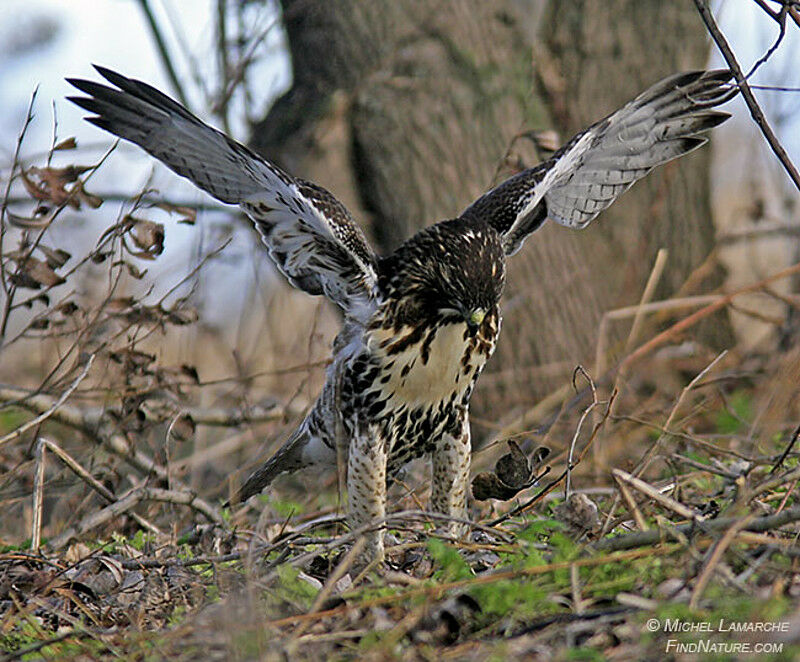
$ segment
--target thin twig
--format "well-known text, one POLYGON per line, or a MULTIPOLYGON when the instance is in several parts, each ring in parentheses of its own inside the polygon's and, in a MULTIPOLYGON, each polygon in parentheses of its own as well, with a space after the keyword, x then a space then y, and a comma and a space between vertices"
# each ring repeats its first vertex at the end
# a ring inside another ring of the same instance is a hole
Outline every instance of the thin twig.
POLYGON ((145 17, 156 45, 160 58, 172 86, 179 100, 186 108, 190 108, 188 101, 174 67, 171 56, 167 47, 159 26, 154 16, 147 0, 137 0, 145 17))
MULTIPOLYGON (((0 256, 5 255, 4 242, 6 231, 6 218, 8 211, 9 197, 15 170, 20 164, 20 153, 23 142, 28 129, 33 120, 33 109, 38 91, 38 85, 31 96, 24 122, 17 139, 8 178, 5 189, 2 204, 0 208, 0 256)), ((9 313, 15 287, 9 284, 4 264, 0 259, 0 281, 6 300, 4 306, 2 321, 0 325, 0 347, 2 347, 9 313)))
POLYGON ((800 424, 795 429, 786 448, 772 468, 769 473, 772 474, 781 466, 786 459, 800 437, 800 424))
MULTIPOLYGON (((589 546, 592 550, 608 552, 631 549, 644 546, 651 546, 667 539, 673 538, 677 535, 685 537, 694 534, 700 534, 726 530, 742 519, 738 517, 730 517, 711 520, 704 520, 701 529, 695 521, 662 530, 652 530, 603 539, 589 546)), ((793 522, 800 520, 800 506, 794 506, 778 514, 755 518, 744 526, 744 530, 754 532, 761 532, 773 530, 793 522)))
POLYGON ((618 481, 628 485, 665 507, 673 511, 681 517, 694 520, 702 520, 703 517, 678 501, 662 493, 656 488, 642 480, 620 469, 614 469, 612 472, 613 477, 618 481))
MULTIPOLYGON (((687 385, 681 392, 664 425, 665 430, 670 430, 673 422, 680 408, 688 394, 713 368, 723 358, 727 355, 727 350, 724 350, 693 379, 687 385)), ((668 433, 663 433, 649 449, 637 466, 633 473, 634 476, 640 476, 649 465, 655 455, 662 447, 668 433)))
POLYGON ((83 380, 87 375, 96 355, 92 354, 88 358, 80 374, 52 405, 52 406, 35 418, 20 426, 0 439, 0 446, 15 439, 30 429, 39 425, 56 412, 78 387, 83 380))
POLYGON ((31 548, 32 552, 38 552, 41 542, 41 535, 43 503, 44 472, 45 468, 45 446, 41 440, 35 445, 35 467, 33 489, 33 506, 31 548))
POLYGON ((770 12, 770 16, 779 24, 779 34, 775 41, 766 52, 751 68, 745 78, 750 79, 756 71, 766 62, 769 60, 784 39, 786 32, 786 19, 789 7, 788 3, 782 5, 780 10, 776 15, 770 12))
POLYGON ((707 0, 693 0, 712 38, 717 45, 733 74, 742 94, 744 100, 755 122, 765 137, 773 152, 779 160, 797 188, 800 190, 800 175, 783 147, 780 143, 767 121, 741 69, 731 48, 716 22, 711 11, 707 0))
POLYGON ((574 450, 584 422, 587 417, 595 408, 598 404, 596 388, 594 383, 591 377, 581 365, 578 365, 573 373, 573 386, 576 390, 575 381, 577 375, 582 374, 589 384, 592 396, 592 401, 583 411, 577 425, 569 447, 567 466, 567 472, 565 488, 565 497, 569 498, 571 491, 571 469, 573 466, 573 458, 574 450))

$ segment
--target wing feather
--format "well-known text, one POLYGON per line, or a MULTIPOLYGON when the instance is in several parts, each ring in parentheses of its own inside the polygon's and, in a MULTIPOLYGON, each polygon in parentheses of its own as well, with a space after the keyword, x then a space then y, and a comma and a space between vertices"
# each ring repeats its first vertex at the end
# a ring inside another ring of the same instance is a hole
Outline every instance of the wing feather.
POLYGON ((89 96, 68 98, 94 115, 88 121, 111 133, 136 144, 170 168, 222 202, 239 205, 253 220, 275 264, 293 285, 311 294, 324 294, 350 315, 373 299, 377 281, 375 256, 361 230, 345 207, 325 189, 290 175, 244 146, 204 123, 182 106, 148 84, 128 78, 103 67, 94 68, 118 90, 89 80, 67 79, 72 85, 89 96))
POLYGON ((656 167, 700 147, 708 140, 698 135, 724 122, 730 114, 710 109, 731 99, 739 91, 728 84, 732 74, 726 70, 687 72, 671 76, 657 83, 620 109, 576 136, 544 163, 514 176, 480 198, 465 211, 462 217, 482 216, 503 235, 506 253, 510 255, 518 251, 526 237, 538 228, 548 218, 568 227, 579 228, 585 227, 632 185, 656 167))

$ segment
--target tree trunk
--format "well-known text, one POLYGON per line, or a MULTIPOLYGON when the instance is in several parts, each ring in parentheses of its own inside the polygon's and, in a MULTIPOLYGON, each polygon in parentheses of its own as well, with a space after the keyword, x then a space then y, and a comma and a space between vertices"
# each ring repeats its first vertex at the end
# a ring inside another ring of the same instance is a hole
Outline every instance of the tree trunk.
MULTIPOLYGON (((438 220, 456 217, 471 201, 517 169, 538 161, 531 141, 514 137, 526 131, 555 128, 564 143, 572 134, 609 113, 664 75, 705 66, 708 47, 703 27, 691 4, 643 0, 576 0, 572 2, 525 0, 483 1, 283 0, 284 21, 293 62, 294 85, 253 132, 253 146, 297 175, 314 180, 333 191, 363 223, 380 251, 389 251, 415 231, 438 220)), ((668 248, 669 259, 659 296, 672 294, 708 255, 713 237, 708 187, 709 151, 702 150, 652 173, 581 234, 547 223, 511 261, 504 303, 505 320, 497 353, 476 392, 477 415, 491 406, 493 420, 517 407, 530 407, 535 398, 566 379, 575 364, 594 358, 598 323, 605 310, 638 302, 658 248, 668 248)))

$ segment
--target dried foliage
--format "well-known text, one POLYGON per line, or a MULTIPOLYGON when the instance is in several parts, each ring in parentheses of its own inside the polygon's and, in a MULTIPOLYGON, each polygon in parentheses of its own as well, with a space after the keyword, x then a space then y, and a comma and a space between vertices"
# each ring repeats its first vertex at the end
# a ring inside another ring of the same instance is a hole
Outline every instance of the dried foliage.
MULTIPOLYGON (((225 378, 204 380, 197 365, 165 358, 162 348, 203 323, 194 291, 198 276, 225 246, 206 252, 192 270, 155 297, 148 269, 162 261, 173 223, 195 224, 197 209, 164 201, 150 190, 124 201, 116 219, 108 223, 108 200, 92 192, 91 177, 107 157, 90 166, 52 164, 77 152, 74 139, 60 140, 39 164, 24 164, 20 158, 23 130, 4 192, 0 241, 0 375, 0 435, 0 659, 360 659, 654 659, 663 658, 670 638, 695 643, 698 632, 644 631, 648 620, 786 622, 779 634, 714 633, 711 642, 770 645, 788 660, 800 653, 800 573, 798 569, 800 454, 800 340, 790 324, 800 304, 798 292, 778 295, 772 286, 800 273, 796 264, 733 291, 694 292, 694 277, 674 300, 651 301, 667 255, 658 257, 638 305, 606 312, 600 325, 594 370, 576 369, 588 386, 570 381, 525 411, 496 411, 496 419, 474 421, 485 443, 476 452, 468 537, 457 541, 441 534, 444 517, 423 510, 429 482, 416 465, 391 487, 389 517, 373 524, 387 530, 387 559, 382 565, 363 569, 354 566, 364 537, 345 526, 335 475, 283 481, 265 496, 235 510, 222 507, 240 469, 265 451, 263 439, 280 442, 307 405, 305 382, 325 364, 280 355, 277 379, 299 372, 299 386, 279 395, 263 388, 243 363, 225 378), (780 300, 785 314, 768 321, 782 331, 781 345, 717 352, 703 345, 696 325, 753 293, 780 300), (59 245, 56 231, 69 212, 107 224, 91 247, 80 252, 59 245), (634 320, 625 345, 614 347, 607 327, 634 320)), ((785 2, 772 16, 783 28, 798 8, 785 2)), ((241 74, 234 66, 226 79, 231 86, 241 74)))

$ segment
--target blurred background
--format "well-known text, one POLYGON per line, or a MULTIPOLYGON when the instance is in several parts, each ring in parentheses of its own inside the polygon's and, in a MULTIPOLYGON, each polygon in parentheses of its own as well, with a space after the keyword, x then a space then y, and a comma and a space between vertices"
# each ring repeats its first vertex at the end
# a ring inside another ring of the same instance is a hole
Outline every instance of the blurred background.
MULTIPOLYGON (((218 497, 283 439, 317 394, 339 319, 328 303, 291 290, 274 271, 245 218, 194 189, 133 146, 121 144, 104 158, 114 140, 82 120, 83 112, 64 99, 73 92, 64 77, 97 78, 92 62, 148 82, 186 104, 194 113, 298 175, 322 184, 349 207, 380 251, 389 251, 413 232, 436 221, 457 216, 472 200, 511 174, 537 163, 574 133, 611 112, 662 77, 681 70, 724 66, 692 4, 612 0, 565 3, 545 0, 376 2, 204 0, 5 0, 0 27, 0 156, 7 199, 2 260, 7 278, 0 344, 0 381, 15 388, 62 394, 80 374, 88 353, 95 362, 69 399, 74 406, 115 412, 115 429, 159 460, 186 458, 173 474, 218 497), (237 429, 202 424, 202 411, 242 412, 245 407, 275 404, 281 415, 237 429), (54 194, 78 184, 66 167, 101 163, 81 185, 86 192, 77 207, 54 194), (198 411, 184 438, 174 434, 175 417, 191 406, 198 411), (68 258, 29 259, 40 246, 68 258)), ((476 449, 510 433, 564 450, 574 429, 568 388, 576 364, 584 365, 607 398, 619 362, 636 346, 701 306, 800 261, 798 195, 738 98, 724 107, 735 117, 714 132, 711 145, 654 172, 581 234, 546 224, 511 262, 501 342, 474 396, 473 436, 476 449), (633 316, 661 250, 665 257, 650 300, 668 302, 631 334, 633 316)), ((775 383, 784 407, 767 391, 758 411, 776 410, 772 432, 783 431, 796 408, 798 279, 793 276, 741 297, 681 336, 624 380, 620 400, 644 416, 659 417, 680 388, 725 348, 731 351, 730 371, 764 371, 769 358, 780 361, 775 383)), ((749 80, 758 98, 792 160, 800 159, 798 29, 789 19, 785 36, 749 80)), ((716 2, 714 13, 746 72, 768 53, 780 34, 779 24, 752 0, 716 2)), ((26 514, 33 428, 0 445, 0 489, 13 508, 26 514)), ((587 473, 600 476, 629 452, 631 437, 611 435, 587 473)), ((12 434, 25 418, 9 390, 0 418, 0 435, 12 434)), ((87 460, 117 486, 129 479, 98 450, 87 460)), ((54 512, 65 519, 83 493, 71 493, 54 512)), ((56 426, 53 433, 69 445, 82 442, 56 426)), ((27 514, 0 534, 19 533, 27 514)))

